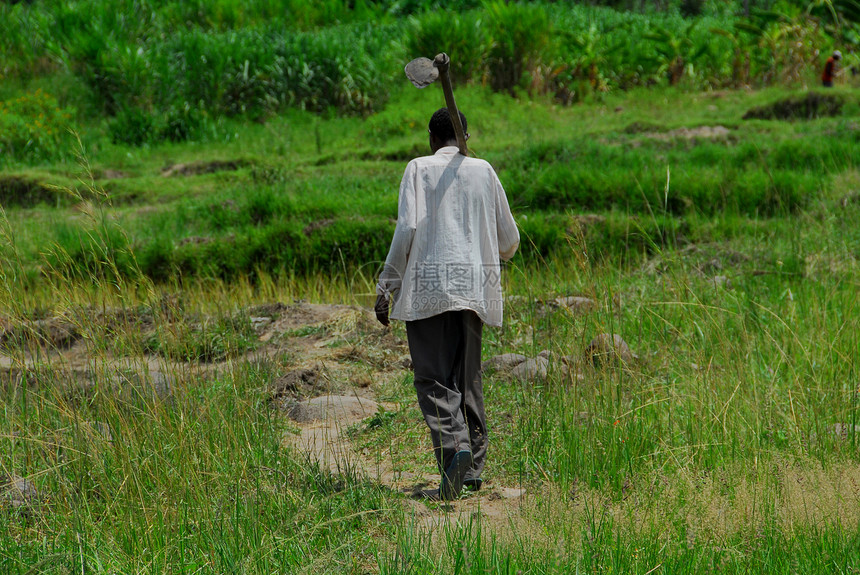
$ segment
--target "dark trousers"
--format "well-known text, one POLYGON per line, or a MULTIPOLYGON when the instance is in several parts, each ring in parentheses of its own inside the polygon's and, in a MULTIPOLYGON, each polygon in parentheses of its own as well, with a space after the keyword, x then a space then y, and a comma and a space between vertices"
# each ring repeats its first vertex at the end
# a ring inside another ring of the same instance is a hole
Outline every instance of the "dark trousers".
POLYGON ((484 466, 488 441, 481 374, 481 344, 483 323, 476 313, 467 310, 447 312, 426 319, 406 322, 407 337, 414 370, 414 382, 420 409, 429 428, 440 473, 447 469, 456 453, 464 450, 472 452, 472 467, 466 475, 467 480, 480 478, 484 466))

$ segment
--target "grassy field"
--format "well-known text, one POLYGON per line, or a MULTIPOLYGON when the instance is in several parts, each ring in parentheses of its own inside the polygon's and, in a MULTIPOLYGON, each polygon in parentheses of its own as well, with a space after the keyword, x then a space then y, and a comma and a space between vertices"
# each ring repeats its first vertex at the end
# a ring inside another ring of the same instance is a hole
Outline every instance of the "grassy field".
MULTIPOLYGON (((800 83, 759 89, 708 89, 703 76, 673 85, 591 91, 578 105, 565 106, 550 92, 494 90, 490 81, 458 85, 457 101, 468 117, 472 151, 496 166, 523 236, 520 252, 504 269, 505 327, 484 332, 484 358, 510 352, 546 357, 546 372, 522 377, 503 369, 487 369, 484 375, 491 438, 485 489, 450 505, 426 505, 409 498, 413 488, 439 480, 411 382, 403 324, 385 330, 371 319, 373 286, 393 232, 398 184, 406 161, 427 151, 425 122, 443 100, 438 89, 414 90, 399 75, 382 83, 385 104, 359 114, 279 108, 260 115, 206 112, 193 137, 131 143, 116 138, 117 120, 94 105, 89 80, 72 69, 44 61, 48 72, 2 84, 0 113, 42 123, 27 153, 0 159, 0 573, 506 573, 860 573, 860 267, 860 147, 857 98, 848 77, 826 94, 800 83), (299 444, 315 426, 289 416, 301 401, 332 394, 379 402, 379 413, 339 428, 345 447, 337 461, 320 461, 299 444), (603 333, 620 334, 636 356, 624 362, 594 363, 586 347, 603 333), (784 112, 799 97, 798 114, 786 119, 743 119, 755 107, 784 112), (563 304, 568 295, 589 298, 582 306, 563 304), (75 133, 54 130, 74 118, 75 133)), ((230 3, 194 8, 208 23, 188 35, 255 27, 230 3)), ((5 40, 0 45, 30 71, 41 48, 5 40)), ((147 26, 154 52, 159 29, 181 5, 168 3, 147 26)), ((307 34, 336 5, 321 2, 296 28, 307 34)), ((386 34, 406 26, 397 14, 385 17, 386 34)), ((817 70, 805 70, 801 79, 813 86, 817 70)), ((625 66, 606 85, 619 86, 625 66)))

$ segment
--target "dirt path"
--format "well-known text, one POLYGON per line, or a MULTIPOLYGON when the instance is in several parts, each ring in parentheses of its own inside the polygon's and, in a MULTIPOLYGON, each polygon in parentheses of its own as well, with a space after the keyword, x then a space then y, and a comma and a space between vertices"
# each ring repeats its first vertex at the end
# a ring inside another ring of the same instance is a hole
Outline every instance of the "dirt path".
MULTIPOLYGON (((75 333, 75 326, 62 317, 24 325, 24 331, 41 334, 40 349, 31 347, 28 353, 16 353, 0 346, 0 370, 16 377, 28 377, 28 373, 47 363, 75 388, 86 390, 97 379, 111 381, 120 392, 132 389, 164 397, 181 391, 177 381, 210 377, 231 370, 240 362, 270 361, 282 366, 287 356, 290 370, 276 378, 269 387, 274 403, 300 432, 287 434, 283 445, 334 473, 350 474, 373 481, 395 492, 404 494, 403 504, 419 529, 431 529, 481 516, 482 527, 502 531, 518 520, 525 495, 523 490, 487 482, 481 491, 448 504, 425 501, 414 496, 423 489, 437 488, 441 477, 431 474, 418 474, 395 466, 391 459, 361 451, 350 440, 346 430, 377 414, 381 407, 392 413, 398 406, 378 402, 374 383, 389 378, 405 379, 411 366, 407 343, 389 330, 380 329, 371 312, 354 306, 298 303, 288 305, 277 303, 253 307, 250 320, 260 340, 255 350, 229 361, 210 363, 172 361, 153 354, 115 357, 103 348, 93 349, 90 341, 75 333)), ((135 328, 147 336, 154 327, 151 322, 135 328)))
POLYGON ((436 487, 441 479, 439 475, 416 475, 393 466, 388 459, 378 460, 359 452, 348 438, 347 429, 376 414, 380 407, 393 408, 359 396, 325 395, 302 402, 292 409, 288 415, 300 426, 300 434, 286 436, 285 442, 293 448, 306 455, 310 460, 335 473, 347 473, 366 478, 407 496, 404 502, 407 511, 414 516, 416 526, 422 529, 436 529, 443 525, 455 523, 480 515, 484 527, 502 529, 517 521, 525 490, 488 484, 479 492, 447 504, 424 501, 418 494, 422 489, 436 487))
MULTIPOLYGON (((416 495, 422 490, 438 487, 441 477, 437 474, 416 474, 404 469, 396 468, 390 459, 361 452, 350 440, 347 433, 349 428, 375 415, 382 408, 390 412, 397 406, 378 402, 371 389, 353 388, 342 394, 324 394, 303 401, 289 408, 288 415, 299 427, 300 433, 286 437, 285 443, 307 456, 310 460, 335 473, 354 473, 407 496, 404 501, 407 511, 413 515, 418 528, 435 529, 442 525, 480 516, 484 527, 503 529, 518 521, 521 505, 526 495, 522 489, 487 483, 482 490, 457 501, 446 504, 425 501, 416 495)), ((320 325, 334 325, 374 333, 378 341, 361 349, 362 360, 373 362, 377 368, 403 370, 408 366, 405 342, 400 342, 376 326, 370 312, 344 306, 310 306, 302 314, 307 318, 312 317, 320 325)), ((342 332, 319 341, 306 339, 297 343, 303 348, 302 356, 309 358, 319 366, 332 361, 338 355, 320 351, 330 348, 333 340, 346 335, 342 332)), ((279 324, 272 329, 283 329, 279 324)))

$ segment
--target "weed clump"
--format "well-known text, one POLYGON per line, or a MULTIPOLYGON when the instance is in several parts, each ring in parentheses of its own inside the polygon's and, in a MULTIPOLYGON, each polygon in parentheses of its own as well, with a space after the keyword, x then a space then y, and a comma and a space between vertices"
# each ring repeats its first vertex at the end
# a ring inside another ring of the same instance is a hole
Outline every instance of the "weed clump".
POLYGON ((60 159, 67 155, 68 144, 67 131, 72 119, 73 110, 62 108, 54 97, 39 89, 32 93, 27 93, 15 99, 0 101, 0 163, 11 160, 24 161, 40 161, 60 159))
POLYGON ((148 336, 143 343, 144 350, 174 360, 192 362, 216 362, 235 357, 254 349, 257 344, 257 338, 248 315, 239 314, 232 317, 220 317, 214 322, 203 322, 198 325, 191 325, 181 322, 168 326, 157 326, 156 330, 148 336))

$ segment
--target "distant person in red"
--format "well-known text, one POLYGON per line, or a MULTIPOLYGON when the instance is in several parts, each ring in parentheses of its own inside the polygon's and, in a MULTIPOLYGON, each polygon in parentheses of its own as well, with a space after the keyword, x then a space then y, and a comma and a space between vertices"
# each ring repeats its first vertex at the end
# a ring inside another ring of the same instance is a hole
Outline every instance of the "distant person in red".
POLYGON ((836 74, 836 64, 841 58, 841 52, 837 49, 826 62, 822 76, 822 83, 824 87, 833 87, 833 79, 836 74))

